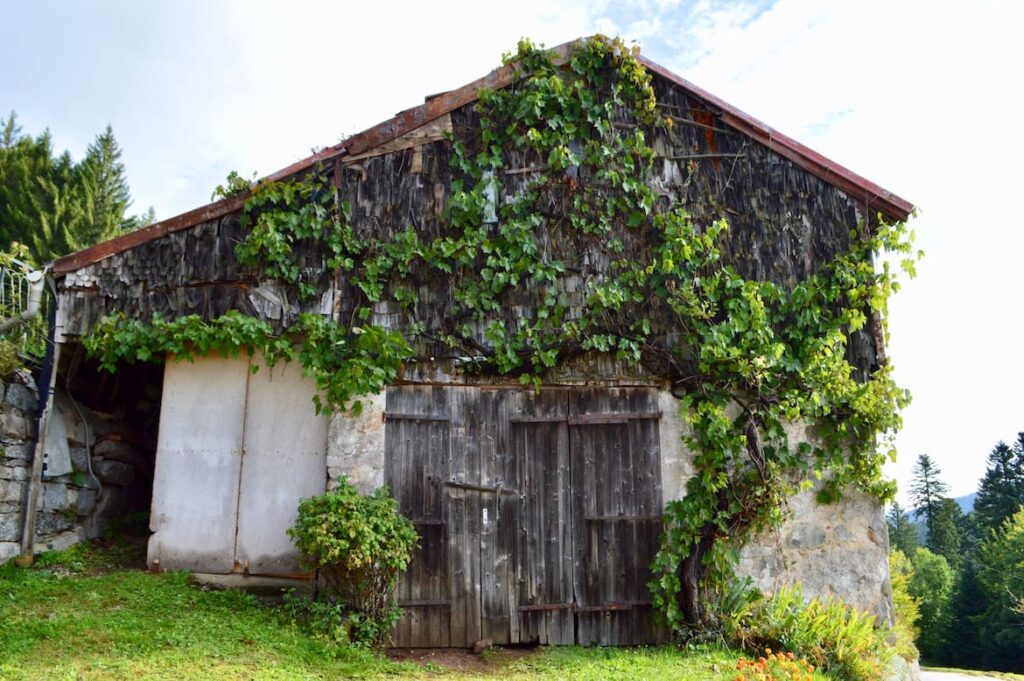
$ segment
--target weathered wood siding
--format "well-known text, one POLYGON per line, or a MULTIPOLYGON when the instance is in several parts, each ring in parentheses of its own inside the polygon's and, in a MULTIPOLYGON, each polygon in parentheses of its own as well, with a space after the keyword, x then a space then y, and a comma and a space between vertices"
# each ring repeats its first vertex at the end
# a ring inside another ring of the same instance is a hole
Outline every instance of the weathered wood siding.
MULTIPOLYGON (((723 244, 726 260, 746 276, 791 284, 802 279, 848 247, 849 232, 861 220, 856 202, 840 190, 726 124, 697 98, 658 76, 654 81, 662 114, 672 116, 676 125, 648 132, 657 156, 653 186, 663 202, 684 204, 699 224, 725 217, 731 225, 723 244)), ((243 237, 236 213, 166 236, 67 274, 60 284, 60 324, 65 338, 83 335, 102 316, 117 309, 139 319, 158 313, 168 318, 195 313, 211 319, 232 308, 272 321, 279 329, 289 326, 301 311, 319 311, 347 324, 359 302, 353 289, 324 269, 325 256, 300 244, 297 255, 321 286, 321 298, 300 304, 295 287, 267 281, 239 266, 233 250, 243 237)), ((440 135, 450 129, 452 137, 472 149, 478 142, 478 118, 471 104, 382 148, 354 158, 338 158, 334 170, 341 193, 352 205, 352 222, 359 237, 371 241, 386 239, 411 226, 426 240, 441 235, 445 228, 444 214, 452 181, 451 143, 440 135)), ((579 275, 565 279, 560 294, 568 304, 570 317, 582 313, 586 280, 600 275, 611 256, 604 245, 552 225, 537 234, 541 250, 568 263, 579 275)), ((433 272, 413 272, 406 283, 416 286, 420 301, 415 316, 431 330, 442 332, 463 321, 452 315, 452 294, 433 272)), ((506 154, 499 200, 508 201, 523 190, 539 160, 515 151, 506 154)), ((510 324, 534 314, 541 291, 526 288, 508 294, 504 310, 510 324)), ((851 344, 851 357, 863 372, 875 365, 875 341, 866 333, 858 333, 851 344)), ((375 306, 374 323, 402 329, 412 321, 397 307, 385 302, 375 306)), ((643 230, 629 230, 621 236, 630 257, 643 258, 650 241, 643 230)), ((417 354, 442 359, 451 353, 446 347, 420 339, 417 354)), ((552 193, 547 207, 554 216, 562 212, 566 197, 552 193)))
POLYGON ((546 388, 539 393, 518 389, 423 386, 404 386, 388 389, 385 440, 385 481, 421 534, 421 547, 399 588, 399 601, 407 613, 394 632, 398 646, 468 646, 483 638, 498 644, 525 643, 603 645, 630 645, 661 641, 665 634, 655 627, 647 584, 661 526, 661 493, 657 391, 647 388, 546 388))

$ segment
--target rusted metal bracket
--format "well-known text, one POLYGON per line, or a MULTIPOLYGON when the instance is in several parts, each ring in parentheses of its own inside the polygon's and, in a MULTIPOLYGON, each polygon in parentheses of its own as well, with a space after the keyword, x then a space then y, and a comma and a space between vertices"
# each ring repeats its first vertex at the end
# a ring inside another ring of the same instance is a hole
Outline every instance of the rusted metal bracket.
POLYGON ((446 481, 445 486, 473 491, 518 496, 519 492, 517 490, 506 488, 499 486, 491 486, 477 485, 468 483, 464 483, 456 481, 446 481))

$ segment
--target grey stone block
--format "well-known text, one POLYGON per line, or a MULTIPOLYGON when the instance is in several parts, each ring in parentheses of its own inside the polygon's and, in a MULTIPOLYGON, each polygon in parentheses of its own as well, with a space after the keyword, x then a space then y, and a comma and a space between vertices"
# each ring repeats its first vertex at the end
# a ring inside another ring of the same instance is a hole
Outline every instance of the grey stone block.
POLYGON ((69 450, 69 454, 72 462, 73 470, 86 473, 88 472, 88 450, 84 447, 74 447, 69 450))
POLYGON ((80 527, 51 536, 38 537, 36 542, 33 548, 35 553, 41 553, 44 551, 63 551, 84 540, 84 532, 80 527))
POLYGON ((5 411, 2 416, 2 428, 4 433, 17 438, 27 439, 34 437, 35 425, 34 420, 28 417, 20 415, 13 411, 5 411))
POLYGON ((57 482, 44 482, 42 486, 41 503, 41 508, 45 510, 58 511, 63 511, 73 506, 77 506, 77 491, 68 487, 66 484, 57 482))
POLYGON ((114 487, 104 489, 92 514, 83 520, 82 524, 87 538, 91 539, 101 536, 109 525, 111 519, 123 514, 127 508, 127 496, 121 489, 114 487))
POLYGON ((794 547, 800 549, 816 548, 824 544, 827 538, 827 534, 821 526, 810 523, 802 523, 793 525, 790 537, 790 544, 794 547))
POLYGON ((35 442, 26 442, 20 439, 15 440, 9 440, 5 442, 2 458, 12 461, 21 461, 30 462, 34 454, 35 442))
POLYGON ((91 489, 81 489, 78 494, 77 505, 77 515, 82 516, 87 516, 91 514, 96 507, 98 495, 97 490, 91 489))
POLYGON ((129 485, 134 481, 135 475, 135 470, 133 466, 117 461, 112 461, 94 458, 93 463, 93 470, 103 483, 107 484, 125 486, 129 485))
POLYGON ((0 565, 4 564, 16 556, 20 555, 20 543, 16 542, 12 542, 0 541, 0 565))
POLYGON ((26 485, 24 481, 10 480, 0 480, 0 502, 9 502, 20 503, 23 497, 26 485))
POLYGON ((0 479, 16 481, 23 481, 29 478, 29 469, 27 466, 11 465, 0 465, 0 479))
POLYGON ((4 403, 13 407, 27 414, 34 414, 36 410, 37 402, 36 394, 24 385, 15 383, 8 386, 5 396, 4 403))
POLYGON ((28 388, 34 393, 38 393, 37 386, 31 372, 23 368, 15 369, 14 379, 11 384, 18 383, 28 388))
POLYGON ((92 449, 93 456, 103 457, 104 459, 118 461, 137 466, 142 459, 141 454, 132 446, 122 441, 110 439, 104 439, 96 444, 92 449))
POLYGON ((75 525, 75 517, 64 512, 44 511, 37 513, 36 530, 37 537, 42 537, 59 533, 69 530, 75 525))
POLYGON ((8 513, 4 513, 0 514, 0 542, 16 542, 21 540, 22 534, 22 513, 19 511, 8 513))

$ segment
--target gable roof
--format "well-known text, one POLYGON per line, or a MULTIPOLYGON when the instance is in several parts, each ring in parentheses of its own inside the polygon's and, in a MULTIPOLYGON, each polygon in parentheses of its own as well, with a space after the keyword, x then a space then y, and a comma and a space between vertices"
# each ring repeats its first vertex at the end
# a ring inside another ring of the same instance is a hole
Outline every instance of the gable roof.
MULTIPOLYGON (((889 219, 899 221, 907 220, 914 207, 911 203, 774 129, 641 55, 640 61, 650 72, 667 80, 701 101, 727 125, 755 140, 859 201, 863 201, 868 214, 879 212, 889 219)), ((432 97, 422 104, 403 111, 392 118, 268 175, 264 180, 282 180, 322 162, 346 156, 354 156, 376 148, 476 100, 481 89, 497 89, 512 84, 515 75, 513 66, 506 65, 467 85, 432 97)), ((241 209, 249 194, 245 193, 208 204, 179 215, 60 258, 53 264, 53 273, 62 275, 161 237, 231 213, 241 209)), ((565 63, 576 40, 553 48, 555 63, 565 63)))

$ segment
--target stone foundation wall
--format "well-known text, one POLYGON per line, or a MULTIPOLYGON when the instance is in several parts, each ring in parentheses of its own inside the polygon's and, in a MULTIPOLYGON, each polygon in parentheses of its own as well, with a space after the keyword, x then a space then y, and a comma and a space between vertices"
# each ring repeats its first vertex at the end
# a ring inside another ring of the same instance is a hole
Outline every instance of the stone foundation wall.
POLYGON ((836 597, 873 613, 883 622, 894 622, 894 615, 888 565, 888 536, 881 503, 862 493, 847 491, 838 503, 824 505, 816 502, 813 491, 806 491, 788 499, 788 520, 779 529, 756 538, 741 551, 738 575, 751 577, 757 587, 765 592, 772 592, 783 586, 796 583, 801 584, 806 597, 836 597))
MULTIPOLYGON (((37 509, 35 552, 64 549, 81 541, 102 536, 114 519, 122 515, 128 506, 129 489, 146 462, 135 448, 119 439, 118 433, 125 430, 111 417, 95 413, 80 405, 76 407, 66 395, 57 393, 53 417, 61 422, 55 426, 57 437, 66 441, 66 454, 70 461, 70 472, 59 476, 48 476, 45 463, 37 509), (89 473, 90 449, 92 473, 89 473)), ((27 499, 36 444, 37 388, 29 372, 19 371, 6 382, 0 382, 0 509, 0 564, 20 553, 27 499)), ((48 451, 61 448, 51 432, 48 451)), ((62 461, 59 470, 67 468, 62 461)))

